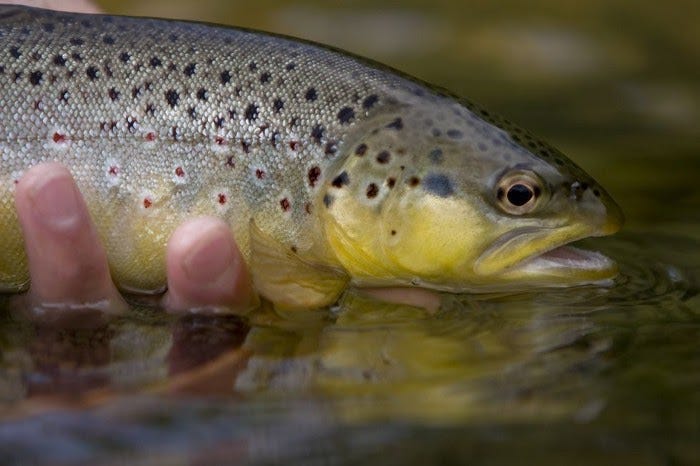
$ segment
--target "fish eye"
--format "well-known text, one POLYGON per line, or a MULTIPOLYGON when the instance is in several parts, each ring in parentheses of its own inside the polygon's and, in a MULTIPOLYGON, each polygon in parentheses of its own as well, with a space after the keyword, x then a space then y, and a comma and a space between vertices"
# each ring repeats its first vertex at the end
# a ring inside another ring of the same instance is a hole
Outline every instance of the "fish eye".
POLYGON ((499 206, 506 212, 510 214, 519 215, 525 214, 530 212, 536 207, 538 199, 542 192, 541 183, 535 175, 527 172, 516 172, 504 176, 498 184, 496 194, 499 206))
POLYGON ((534 197, 534 193, 531 187, 523 184, 516 184, 511 186, 508 190, 506 194, 508 201, 513 205, 518 207, 522 207, 534 197))

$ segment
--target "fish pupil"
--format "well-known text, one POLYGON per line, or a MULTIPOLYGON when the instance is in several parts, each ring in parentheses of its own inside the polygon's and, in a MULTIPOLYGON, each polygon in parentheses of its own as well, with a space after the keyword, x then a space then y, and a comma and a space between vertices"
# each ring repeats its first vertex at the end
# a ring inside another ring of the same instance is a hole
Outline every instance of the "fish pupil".
POLYGON ((532 198, 534 194, 531 188, 525 185, 521 184, 515 184, 508 189, 507 196, 508 201, 513 205, 520 207, 528 203, 532 198))

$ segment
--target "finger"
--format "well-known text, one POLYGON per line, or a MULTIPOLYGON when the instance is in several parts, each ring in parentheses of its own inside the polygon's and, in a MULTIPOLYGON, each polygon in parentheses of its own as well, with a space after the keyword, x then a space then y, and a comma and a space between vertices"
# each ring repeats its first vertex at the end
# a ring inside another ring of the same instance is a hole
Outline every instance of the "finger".
POLYGON ((123 302, 111 280, 106 255, 83 200, 68 170, 58 163, 44 163, 29 169, 16 186, 15 201, 19 220, 23 231, 31 280, 29 296, 33 302, 46 308, 84 306, 112 311, 121 310, 123 302))
POLYGON ((201 310, 243 313, 256 305, 257 298, 252 289, 251 279, 243 257, 234 240, 231 230, 222 220, 212 217, 202 217, 190 220, 179 226, 170 239, 167 249, 167 264, 168 290, 163 302, 166 308, 172 311, 201 310))

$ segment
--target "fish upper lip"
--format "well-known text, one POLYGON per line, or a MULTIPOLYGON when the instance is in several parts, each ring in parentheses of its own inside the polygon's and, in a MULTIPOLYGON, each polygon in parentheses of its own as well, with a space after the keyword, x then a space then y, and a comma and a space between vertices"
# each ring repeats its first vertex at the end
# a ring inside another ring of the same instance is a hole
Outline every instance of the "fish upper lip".
POLYGON ((561 241, 555 241, 543 247, 539 247, 535 249, 529 254, 522 257, 500 269, 499 272, 504 273, 514 269, 525 263, 556 249, 567 245, 573 242, 595 235, 597 233, 588 229, 579 229, 563 227, 547 227, 529 226, 515 229, 505 233, 496 239, 479 257, 475 263, 475 270, 482 268, 488 269, 488 261, 492 260, 502 254, 501 250, 508 244, 530 236, 532 241, 537 241, 538 237, 551 237, 555 232, 560 231, 562 236, 561 241))

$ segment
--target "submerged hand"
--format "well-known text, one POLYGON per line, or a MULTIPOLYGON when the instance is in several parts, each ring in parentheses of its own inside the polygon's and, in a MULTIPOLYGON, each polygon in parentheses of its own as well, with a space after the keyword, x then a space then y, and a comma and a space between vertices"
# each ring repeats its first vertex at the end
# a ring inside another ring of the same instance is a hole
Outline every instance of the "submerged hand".
MULTIPOLYGON (((98 307, 112 312, 124 307, 123 301, 111 279, 105 251, 82 198, 69 171, 58 163, 43 163, 28 170, 17 185, 15 193, 16 206, 25 241, 31 279, 31 286, 28 296, 33 307, 55 307, 59 308, 98 307)), ((163 298, 163 305, 170 310, 177 311, 200 308, 247 308, 255 300, 250 278, 242 256, 227 225, 222 220, 211 217, 202 217, 189 220, 176 229, 169 241, 167 251, 168 292, 163 298)))

